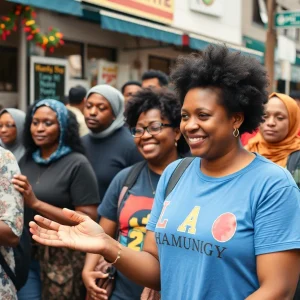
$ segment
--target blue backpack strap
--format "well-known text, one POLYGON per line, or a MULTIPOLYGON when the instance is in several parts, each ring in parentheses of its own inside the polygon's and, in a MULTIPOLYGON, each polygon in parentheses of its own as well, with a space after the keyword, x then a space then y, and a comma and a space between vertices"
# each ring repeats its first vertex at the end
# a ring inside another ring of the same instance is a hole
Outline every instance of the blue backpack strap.
POLYGON ((178 182, 185 171, 191 163, 195 158, 196 157, 187 157, 182 159, 173 172, 169 180, 165 193, 165 200, 167 197, 172 191, 178 182))

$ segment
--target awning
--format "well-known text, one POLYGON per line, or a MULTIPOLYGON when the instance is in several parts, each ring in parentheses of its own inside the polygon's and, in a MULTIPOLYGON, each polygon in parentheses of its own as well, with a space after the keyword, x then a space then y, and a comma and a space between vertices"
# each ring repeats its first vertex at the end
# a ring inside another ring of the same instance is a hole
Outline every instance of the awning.
POLYGON ((8 2, 12 2, 24 5, 27 5, 43 9, 45 9, 67 14, 78 16, 82 16, 83 14, 82 10, 81 3, 76 0, 7 0, 8 2))
MULTIPOLYGON (((207 38, 207 37, 202 36, 193 34, 189 34, 190 40, 190 48, 197 50, 203 50, 204 48, 210 44, 219 44, 223 42, 217 40, 207 38)), ((234 45, 227 43, 224 42, 224 44, 226 44, 230 51, 238 51, 242 53, 244 55, 253 57, 257 59, 262 63, 263 63, 264 57, 264 53, 256 50, 250 49, 240 46, 234 45)))
POLYGON ((129 17, 123 15, 102 10, 100 10, 101 21, 101 27, 108 30, 115 31, 122 33, 154 40, 171 44, 178 45, 182 45, 182 40, 184 35, 182 31, 170 28, 166 26, 160 25, 135 18, 129 17))

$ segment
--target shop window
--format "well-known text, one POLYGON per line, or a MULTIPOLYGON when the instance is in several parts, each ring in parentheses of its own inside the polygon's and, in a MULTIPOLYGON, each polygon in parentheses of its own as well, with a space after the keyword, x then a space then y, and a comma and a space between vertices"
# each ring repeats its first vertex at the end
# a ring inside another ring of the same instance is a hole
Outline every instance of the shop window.
POLYGON ((80 79, 84 78, 84 47, 83 43, 76 42, 70 41, 65 41, 65 44, 61 47, 56 48, 54 52, 52 53, 48 50, 46 50, 46 56, 50 57, 63 58, 68 60, 69 72, 70 79, 71 78, 75 78, 80 79))
POLYGON ((89 61, 92 60, 104 59, 108 61, 115 62, 117 61, 117 56, 116 49, 107 47, 103 47, 92 45, 88 45, 87 50, 87 56, 89 61))
POLYGON ((260 25, 264 26, 264 23, 262 19, 262 14, 264 14, 266 18, 267 17, 266 12, 267 14, 267 2, 266 0, 262 0, 265 4, 264 6, 262 2, 261 5, 262 6, 264 7, 260 7, 259 0, 253 0, 253 22, 260 25))
POLYGON ((17 48, 1 46, 0 47, 0 92, 16 92, 17 90, 17 63, 18 53, 17 48))
POLYGON ((175 62, 175 60, 171 59, 158 57, 154 56, 149 56, 149 60, 148 67, 150 69, 159 70, 167 74, 168 75, 170 74, 170 70, 174 64, 175 62))

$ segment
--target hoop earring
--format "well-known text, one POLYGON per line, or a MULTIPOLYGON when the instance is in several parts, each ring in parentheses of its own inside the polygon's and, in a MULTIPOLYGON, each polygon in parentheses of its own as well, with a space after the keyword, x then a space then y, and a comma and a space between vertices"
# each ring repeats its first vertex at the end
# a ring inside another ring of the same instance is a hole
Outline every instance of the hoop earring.
POLYGON ((233 135, 236 139, 239 135, 239 129, 237 128, 235 128, 233 132, 233 135))

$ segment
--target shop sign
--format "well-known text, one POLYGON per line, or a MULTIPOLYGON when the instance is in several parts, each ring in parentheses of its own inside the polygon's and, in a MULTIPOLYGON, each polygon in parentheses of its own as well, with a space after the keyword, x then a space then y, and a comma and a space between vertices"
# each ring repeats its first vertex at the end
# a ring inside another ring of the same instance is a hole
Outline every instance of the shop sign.
POLYGON ((286 11, 282 12, 276 13, 275 18, 275 26, 278 28, 300 28, 300 11, 286 11))
POLYGON ((159 22, 161 23, 168 24, 172 23, 173 19, 174 11, 174 0, 86 0, 84 1, 92 4, 118 11, 128 14, 159 22))
POLYGON ((47 99, 53 99, 63 101, 66 94, 67 79, 68 69, 68 64, 67 60, 51 58, 47 57, 31 56, 30 63, 30 104, 34 103, 36 100, 47 99))
POLYGON ((190 0, 190 9, 195 11, 219 17, 222 16, 224 9, 224 0, 190 0))

